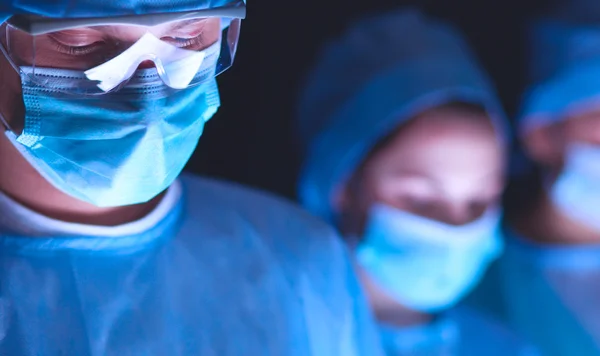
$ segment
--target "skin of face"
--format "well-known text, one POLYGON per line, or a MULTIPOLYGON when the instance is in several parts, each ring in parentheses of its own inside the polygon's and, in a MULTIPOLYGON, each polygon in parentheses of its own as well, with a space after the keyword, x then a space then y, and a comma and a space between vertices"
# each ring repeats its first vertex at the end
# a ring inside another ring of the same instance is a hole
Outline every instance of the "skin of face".
MULTIPOLYGON (((404 125, 369 156, 343 190, 337 201, 342 217, 342 229, 345 235, 361 235, 367 218, 369 209, 375 202, 385 204, 415 214, 453 225, 463 225, 480 217, 487 208, 498 204, 505 184, 505 153, 504 146, 485 112, 441 107, 421 113, 404 125)), ((359 275, 378 319, 389 324, 410 325, 427 321, 430 316, 407 309, 397 302, 376 285, 366 272, 359 269, 359 275)))
MULTIPOLYGON (((11 144, 3 133, 0 137, 0 191, 25 206, 48 217, 70 222, 98 225, 113 226, 137 220, 148 214, 160 201, 162 194, 147 203, 123 207, 101 208, 74 198, 58 190, 42 177, 11 144)), ((17 135, 21 133, 24 125, 25 108, 23 102, 20 76, 4 55, 0 55, 0 113, 17 135)), ((65 51, 59 51, 55 45, 58 37, 43 35, 35 41, 39 53, 44 54, 42 61, 45 65, 57 68, 78 68, 84 60, 81 54, 68 55, 65 51)), ((193 34, 202 33, 207 36, 204 40, 211 41, 209 37, 220 36, 220 19, 211 19, 200 27, 178 28, 173 34, 178 37, 182 31, 194 30, 193 34)), ((12 48, 11 54, 23 58, 31 58, 30 50, 32 42, 21 39, 23 41, 11 41, 10 47, 3 35, 2 44, 12 48)), ((60 40, 64 43, 83 45, 91 41, 83 33, 91 34, 91 29, 79 32, 69 31, 62 33, 60 40)), ((135 37, 139 35, 139 27, 125 32, 127 26, 123 26, 111 32, 107 30, 102 34, 105 40, 119 36, 123 39, 126 34, 135 37)), ((13 31, 11 36, 26 37, 30 35, 13 31)), ((6 34, 6 24, 2 24, 2 34, 6 34)), ((4 134, 4 126, 0 126, 2 130, 4 134)))
MULTIPOLYGON (((574 143, 585 143, 595 145, 600 145, 600 109, 591 109, 571 115, 551 124, 536 127, 529 130, 523 135, 523 142, 526 152, 531 159, 541 167, 547 178, 555 178, 562 172, 568 147, 574 143)), ((600 243, 600 232, 571 219, 556 208, 548 195, 548 189, 540 189, 540 193, 532 199, 531 203, 527 205, 524 211, 510 217, 511 223, 522 236, 537 242, 547 244, 574 245, 583 245, 600 243)), ((538 182, 541 186, 544 182, 538 182)))

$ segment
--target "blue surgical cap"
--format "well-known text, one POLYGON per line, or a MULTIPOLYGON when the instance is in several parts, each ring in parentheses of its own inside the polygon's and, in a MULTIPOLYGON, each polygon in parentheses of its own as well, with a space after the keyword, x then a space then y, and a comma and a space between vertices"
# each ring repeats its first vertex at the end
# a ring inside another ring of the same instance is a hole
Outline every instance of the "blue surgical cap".
POLYGON ((507 134, 507 121, 488 78, 479 66, 462 37, 450 26, 431 20, 415 10, 410 9, 368 19, 355 25, 339 39, 325 46, 314 69, 310 74, 300 99, 298 117, 298 130, 305 158, 299 184, 299 198, 310 211, 330 221, 336 217, 331 203, 337 188, 351 176, 375 145, 400 125, 421 112, 450 102, 463 102, 481 105, 487 110, 501 135, 507 134))
POLYGON ((159 13, 185 11, 212 8, 224 5, 231 2, 231 0, 3 0, 0 4, 0 24, 14 14, 30 14, 56 18, 98 17, 103 16, 136 15, 151 13, 159 13))
POLYGON ((580 23, 570 20, 547 17, 537 21, 532 25, 529 38, 530 56, 529 72, 532 84, 525 94, 522 109, 520 127, 522 133, 526 133, 533 128, 540 126, 547 125, 565 118, 572 114, 600 107, 600 26, 599 22, 580 23))

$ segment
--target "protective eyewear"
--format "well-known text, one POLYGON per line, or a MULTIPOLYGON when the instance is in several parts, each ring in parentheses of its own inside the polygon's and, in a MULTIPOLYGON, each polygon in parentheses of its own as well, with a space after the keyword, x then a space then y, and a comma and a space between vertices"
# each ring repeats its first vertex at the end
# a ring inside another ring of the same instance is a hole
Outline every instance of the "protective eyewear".
POLYGON ((157 75, 165 85, 175 89, 181 89, 202 83, 213 78, 231 67, 235 57, 240 32, 241 20, 245 18, 246 10, 245 3, 239 0, 223 7, 183 12, 129 16, 86 18, 58 19, 27 15, 16 15, 10 18, 1 30, 0 37, 3 41, 2 51, 20 73, 43 87, 46 69, 59 69, 64 76, 71 72, 74 77, 80 77, 82 72, 86 80, 80 85, 62 88, 61 91, 75 94, 96 95, 112 92, 126 86, 131 79, 137 76, 157 75))

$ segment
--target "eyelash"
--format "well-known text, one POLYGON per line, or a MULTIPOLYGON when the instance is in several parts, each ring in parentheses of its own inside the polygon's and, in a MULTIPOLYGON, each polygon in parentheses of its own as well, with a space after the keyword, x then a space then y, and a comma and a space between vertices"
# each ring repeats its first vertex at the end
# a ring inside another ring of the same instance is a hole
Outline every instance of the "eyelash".
POLYGON ((91 44, 83 46, 72 46, 66 45, 54 39, 53 38, 54 45, 56 50, 69 55, 78 56, 88 55, 96 51, 102 47, 106 44, 103 42, 95 42, 91 44))
POLYGON ((171 37, 163 38, 163 40, 167 40, 175 43, 174 45, 180 48, 187 48, 200 45, 201 46, 205 45, 204 44, 202 39, 202 35, 191 38, 179 38, 171 37))
MULTIPOLYGON (((98 41, 88 45, 82 46, 72 46, 66 45, 57 40, 52 37, 53 44, 56 50, 63 53, 70 55, 77 56, 81 56, 88 55, 100 49, 105 46, 105 42, 98 41)), ((191 38, 179 38, 171 37, 163 38, 163 40, 171 42, 176 46, 180 48, 186 48, 200 46, 202 49, 204 46, 202 35, 191 38)))

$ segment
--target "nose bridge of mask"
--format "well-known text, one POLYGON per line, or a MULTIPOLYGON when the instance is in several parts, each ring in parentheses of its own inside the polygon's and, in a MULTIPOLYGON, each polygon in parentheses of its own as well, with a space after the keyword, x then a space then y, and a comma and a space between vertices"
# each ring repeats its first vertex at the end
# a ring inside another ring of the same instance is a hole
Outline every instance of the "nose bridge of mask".
POLYGON ((1 129, 3 125, 6 131, 10 131, 12 130, 10 126, 4 116, 0 110, 0 127, 1 129))
MULTIPOLYGON (((388 229, 396 233, 392 234, 405 241, 409 239, 414 240, 420 244, 426 244, 432 246, 444 247, 449 246, 468 246, 489 235, 490 231, 498 225, 500 218, 500 210, 496 207, 488 209, 481 217, 474 221, 464 225, 457 226, 451 225, 402 211, 394 208, 383 205, 374 205, 371 211, 371 223, 379 226, 386 225, 388 229)), ((392 245, 395 241, 389 241, 392 245)), ((390 236, 386 238, 394 238, 390 236)))
POLYGON ((159 39, 150 33, 146 33, 133 45, 115 58, 85 72, 87 79, 98 82, 98 87, 106 92, 112 90, 132 76, 143 61, 150 60, 154 63, 162 80, 169 86, 175 89, 182 89, 188 86, 200 69, 206 56, 206 51, 194 51, 178 48, 159 39))
POLYGON ((576 143, 569 146, 567 154, 566 170, 574 170, 587 173, 600 179, 600 146, 581 143, 576 143))

